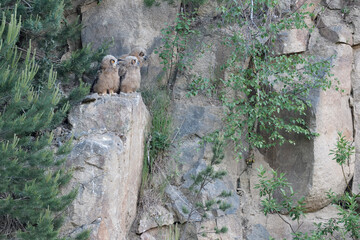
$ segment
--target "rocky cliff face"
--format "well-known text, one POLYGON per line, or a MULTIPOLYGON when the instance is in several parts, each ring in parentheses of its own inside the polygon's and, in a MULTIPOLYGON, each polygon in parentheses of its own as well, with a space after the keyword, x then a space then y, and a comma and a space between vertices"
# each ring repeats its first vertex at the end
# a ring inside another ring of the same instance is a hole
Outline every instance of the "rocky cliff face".
POLYGON ((74 137, 74 147, 69 157, 68 165, 74 169, 73 178, 68 188, 78 187, 79 191, 78 195, 68 211, 65 225, 62 230, 64 234, 72 236, 82 230, 91 229, 91 239, 124 239, 135 217, 143 163, 144 143, 145 132, 149 123, 149 114, 139 93, 129 94, 122 94, 118 96, 99 96, 95 94, 90 96, 84 101, 89 101, 73 109, 69 116, 69 121, 72 127, 72 133, 74 137))
MULTIPOLYGON (((163 206, 157 205, 148 209, 134 222, 137 188, 131 188, 139 185, 144 129, 148 116, 139 96, 132 98, 128 96, 100 98, 90 104, 78 106, 69 117, 76 139, 76 145, 70 157, 75 167, 74 184, 80 183, 80 194, 70 212, 69 223, 65 228, 67 232, 73 231, 73 226, 80 228, 94 228, 93 239, 122 239, 133 222, 133 229, 126 239, 165 239, 168 225, 185 222, 187 218, 180 209, 184 205, 191 205, 186 193, 191 172, 199 171, 212 155, 211 145, 199 146, 200 138, 223 125, 223 108, 217 100, 199 96, 192 98, 185 97, 192 74, 214 77, 225 76, 229 73, 214 71, 225 62, 229 52, 220 41, 225 33, 212 28, 213 21, 216 17, 216 1, 210 1, 199 9, 201 35, 198 40, 212 47, 195 61, 191 70, 177 75, 173 89, 172 116, 175 129, 171 148, 166 158, 166 169, 170 172, 174 164, 181 174, 174 183, 168 183, 164 191, 169 201, 163 206)), ((336 216, 336 211, 329 203, 325 193, 330 189, 339 194, 345 190, 345 183, 341 169, 329 156, 329 151, 334 148, 338 131, 343 132, 347 139, 355 141, 356 150, 355 159, 344 169, 347 180, 353 179, 353 191, 359 193, 360 175, 360 166, 358 162, 360 147, 359 123, 360 55, 360 4, 354 1, 345 15, 343 0, 329 1, 314 0, 315 6, 310 9, 316 17, 307 20, 309 24, 315 26, 314 31, 294 30, 283 32, 279 38, 277 50, 279 54, 311 54, 322 59, 332 59, 334 79, 338 79, 342 93, 333 88, 325 92, 314 91, 312 95, 313 108, 309 112, 307 121, 312 129, 321 135, 312 141, 296 136, 296 146, 284 145, 262 153, 256 152, 253 169, 246 169, 246 163, 235 161, 231 145, 227 147, 224 161, 220 167, 228 171, 228 175, 224 180, 213 183, 203 194, 203 198, 216 195, 222 190, 231 190, 235 193, 231 199, 232 208, 216 220, 210 219, 205 225, 209 227, 225 225, 229 227, 228 233, 223 235, 221 239, 267 239, 269 234, 277 239, 290 238, 291 230, 277 215, 263 216, 259 204, 259 193, 254 188, 257 181, 255 168, 262 164, 268 169, 274 169, 285 173, 299 196, 305 196, 310 213, 302 226, 302 231, 313 229, 312 222, 321 222, 336 216), (325 6, 325 11, 319 11, 321 5, 325 6)), ((91 1, 77 2, 80 6, 84 28, 82 32, 82 43, 93 43, 95 47, 113 37, 116 44, 108 51, 114 55, 126 54, 131 47, 139 45, 146 48, 150 57, 149 63, 142 71, 142 86, 155 86, 163 74, 159 58, 154 49, 160 46, 160 30, 168 23, 173 23, 180 5, 161 2, 160 6, 145 7, 143 1, 107 0, 98 5, 91 1)), ((301 1, 281 1, 283 9, 301 1)))

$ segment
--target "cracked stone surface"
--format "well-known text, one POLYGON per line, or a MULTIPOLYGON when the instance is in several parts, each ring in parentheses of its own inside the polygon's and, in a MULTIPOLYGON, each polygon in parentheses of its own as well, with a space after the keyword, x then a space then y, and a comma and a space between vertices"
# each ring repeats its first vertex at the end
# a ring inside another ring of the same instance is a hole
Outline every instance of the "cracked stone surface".
POLYGON ((85 229, 91 230, 91 239, 124 239, 136 215, 137 200, 141 179, 141 174, 143 162, 143 146, 145 134, 149 119, 149 114, 139 93, 111 96, 107 95, 101 96, 94 94, 87 97, 85 103, 80 105, 73 109, 69 116, 69 121, 72 126, 72 133, 75 138, 74 146, 67 162, 69 168, 74 168, 73 177, 65 192, 75 187, 79 188, 77 197, 69 208, 65 220, 65 224, 61 231, 66 236, 73 236, 85 229))

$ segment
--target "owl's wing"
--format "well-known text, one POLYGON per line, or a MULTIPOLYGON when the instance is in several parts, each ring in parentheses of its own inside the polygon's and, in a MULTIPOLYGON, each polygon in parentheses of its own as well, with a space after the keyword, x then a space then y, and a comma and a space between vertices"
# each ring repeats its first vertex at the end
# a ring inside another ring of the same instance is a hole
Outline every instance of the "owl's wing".
POLYGON ((90 89, 90 93, 94 93, 94 87, 98 81, 99 79, 100 70, 99 69, 96 75, 96 77, 93 83, 92 84, 90 89))
POLYGON ((118 93, 120 93, 121 89, 121 84, 124 78, 125 78, 126 72, 127 71, 125 66, 121 65, 120 65, 118 73, 119 73, 120 83, 118 93))

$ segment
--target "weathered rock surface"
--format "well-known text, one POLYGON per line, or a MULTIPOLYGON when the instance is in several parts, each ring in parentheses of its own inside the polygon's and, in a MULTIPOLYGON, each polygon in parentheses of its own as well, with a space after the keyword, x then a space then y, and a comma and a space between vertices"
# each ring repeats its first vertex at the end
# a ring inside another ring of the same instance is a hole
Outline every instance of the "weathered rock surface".
POLYGON ((343 8, 345 4, 345 1, 343 0, 326 0, 324 1, 326 6, 330 9, 335 10, 339 10, 343 8))
POLYGON ((309 32, 308 30, 296 29, 291 29, 293 30, 284 31, 279 34, 277 39, 275 52, 276 50, 277 54, 280 54, 300 53, 307 50, 307 44, 309 37, 309 32))
POLYGON ((142 233, 148 230, 156 227, 160 227, 168 225, 172 225, 174 222, 174 217, 172 213, 167 210, 167 209, 160 205, 154 205, 156 206, 151 206, 147 209, 143 209, 146 211, 142 214, 140 221, 139 222, 138 233, 142 233))
MULTIPOLYGON (((233 145, 228 145, 224 160, 218 169, 226 169, 229 173, 223 181, 216 182, 203 192, 203 199, 216 196, 218 189, 238 190, 238 195, 234 196, 232 203, 234 207, 229 215, 218 212, 213 214, 220 218, 203 223, 211 229, 216 226, 228 226, 229 230, 221 239, 267 239, 269 234, 277 239, 291 239, 291 228, 277 215, 264 216, 261 210, 259 192, 253 188, 258 181, 256 168, 263 164, 268 171, 272 168, 285 173, 299 197, 306 196, 308 210, 317 212, 309 213, 300 231, 309 231, 313 229, 312 221, 323 222, 337 216, 335 208, 330 205, 325 193, 330 189, 337 193, 342 193, 346 188, 341 169, 328 154, 335 146, 338 131, 342 131, 349 141, 353 136, 353 122, 350 102, 353 91, 355 129, 359 129, 360 87, 360 54, 357 46, 360 42, 360 4, 354 1, 351 6, 343 0, 311 0, 316 4, 310 8, 312 12, 321 1, 328 8, 323 12, 316 8, 316 14, 321 14, 308 24, 317 26, 312 33, 302 30, 293 30, 282 33, 279 37, 277 52, 281 54, 312 54, 318 59, 327 59, 332 61, 334 78, 339 79, 339 86, 344 92, 337 91, 333 88, 325 92, 312 91, 311 99, 314 107, 309 110, 307 121, 312 129, 321 135, 310 141, 300 136, 295 137, 296 146, 286 145, 274 149, 264 157, 260 153, 256 153, 253 169, 247 167, 243 161, 236 162, 232 153, 233 145), (344 14, 345 7, 349 7, 349 13, 344 14)), ((212 2, 200 8, 199 15, 203 22, 198 23, 201 33, 198 40, 208 46, 210 50, 203 53, 192 62, 192 69, 186 69, 177 75, 173 91, 174 98, 172 107, 174 130, 172 145, 165 162, 175 164, 177 173, 182 173, 166 188, 165 193, 169 200, 166 207, 155 206, 142 216, 135 232, 142 232, 141 239, 166 239, 169 225, 175 222, 184 223, 189 215, 183 213, 183 207, 190 208, 191 204, 188 187, 191 183, 190 173, 199 171, 212 155, 210 144, 200 145, 201 138, 207 134, 222 127, 224 114, 223 108, 216 98, 209 98, 200 94, 193 98, 186 98, 187 88, 195 74, 215 79, 226 78, 226 71, 220 71, 221 64, 225 63, 231 51, 221 43, 224 32, 212 30, 213 21, 218 13, 214 7, 219 3, 212 2)), ((116 231, 125 232, 126 227, 111 225, 109 218, 105 219, 102 214, 109 205, 104 195, 105 187, 93 193, 92 184, 112 186, 113 182, 105 179, 104 169, 111 165, 103 166, 128 148, 128 140, 135 136, 131 133, 132 122, 138 120, 120 112, 129 110, 125 106, 108 110, 95 108, 96 104, 100 106, 107 105, 108 100, 99 98, 95 102, 81 107, 78 112, 73 112, 70 119, 74 127, 73 133, 77 139, 76 149, 87 153, 72 156, 82 162, 75 174, 83 175, 87 181, 81 182, 80 195, 82 200, 76 200, 79 207, 78 214, 91 219, 90 223, 82 223, 74 216, 72 222, 78 229, 91 228, 97 233, 110 234, 116 231), (90 211, 80 210, 83 202, 98 203, 101 208, 89 207, 90 211), (78 120, 80 116, 87 120, 86 124, 78 120), (89 157, 92 152, 98 157, 89 157)), ((158 55, 153 53, 154 48, 160 46, 160 29, 173 21, 180 6, 174 6, 161 1, 161 5, 148 8, 143 5, 143 0, 128 1, 122 0, 107 0, 98 5, 90 2, 81 7, 83 23, 82 38, 83 44, 92 42, 96 48, 106 40, 114 38, 116 44, 109 50, 112 55, 127 53, 134 45, 140 45, 148 49, 150 60, 148 66, 142 69, 142 86, 149 86, 162 77, 162 68, 158 55)), ((306 1, 284 0, 279 7, 285 12, 290 12, 306 1)), ((130 206, 125 209, 115 208, 121 220, 130 211, 126 224, 130 224, 133 211, 130 206)), ((357 162, 353 192, 359 192, 360 188, 356 188, 360 182, 360 164, 357 162)), ((360 143, 359 131, 355 130, 356 158, 359 159, 360 143)), ((351 178, 353 171, 353 161, 344 167, 348 182, 351 178)), ((186 51, 194 51, 201 46, 191 43, 186 51)), ((197 212, 191 220, 198 221, 201 217, 197 212)), ((287 216, 283 216, 285 220, 291 221, 287 216)), ((118 168, 115 162, 111 167, 118 168)), ((202 223, 196 223, 199 228, 202 223)), ((129 97, 121 101, 126 102, 129 97)), ((164 167, 170 171, 170 167, 164 167)))
POLYGON ((354 62, 352 76, 353 99, 354 122, 355 136, 355 160, 356 158, 355 166, 353 184, 352 190, 356 194, 360 193, 360 160, 359 162, 360 156, 360 49, 355 49, 354 52, 354 62))
POLYGON ((179 223, 184 223, 188 221, 201 221, 201 216, 195 209, 190 216, 189 212, 190 212, 193 206, 193 205, 183 193, 175 186, 169 185, 165 190, 165 192, 170 200, 172 212, 173 211, 176 213, 177 221, 181 222, 179 223))
POLYGON ((91 229, 91 239, 120 239, 124 239, 135 217, 143 162, 143 152, 144 136, 149 120, 149 114, 139 93, 133 94, 123 94, 115 96, 99 96, 95 93, 90 97, 96 101, 80 105, 73 109, 69 116, 69 121, 73 128, 72 133, 75 137, 74 147, 69 157, 68 164, 74 168, 73 178, 68 188, 79 187, 79 194, 70 207, 62 232, 66 235, 72 235, 83 229, 91 229))
MULTIPOLYGON (((346 184, 342 174, 341 167, 329 156, 330 150, 336 148, 337 132, 341 132, 349 141, 353 141, 353 125, 352 114, 349 102, 351 91, 351 77, 353 57, 353 52, 351 47, 346 44, 342 44, 332 45, 325 42, 315 33, 314 38, 316 37, 316 43, 310 47, 314 54, 327 58, 331 56, 330 54, 336 54, 332 62, 335 66, 330 70, 333 75, 333 87, 326 91, 321 91, 314 103, 315 116, 314 123, 314 130, 320 135, 314 139, 314 151, 312 186, 309 194, 307 198, 308 203, 312 205, 311 210, 319 209, 326 205, 329 201, 326 197, 326 192, 330 189, 339 194, 345 190, 346 184), (341 90, 335 91, 336 84, 341 90), (324 48, 319 45, 324 46, 326 43, 327 47, 324 48), (340 81, 337 84, 336 80, 340 81)), ((343 167, 344 168, 348 183, 353 174, 354 160, 352 157, 350 164, 343 167)))
MULTIPOLYGON (((273 149, 268 154, 270 164, 273 168, 286 173, 287 178, 298 192, 298 197, 306 196, 307 207, 309 211, 315 211, 320 209, 329 204, 326 194, 330 189, 339 194, 345 190, 346 184, 342 174, 341 167, 329 155, 331 150, 335 148, 338 132, 342 132, 348 140, 353 141, 353 135, 352 110, 349 104, 351 89, 351 77, 353 57, 353 51, 350 45, 346 44, 335 44, 320 35, 319 30, 315 29, 309 41, 309 48, 310 54, 315 55, 318 60, 330 60, 334 66, 331 70, 333 77, 332 81, 333 87, 325 91, 312 91, 311 100, 313 105, 307 116, 307 121, 311 129, 319 134, 319 136, 310 141, 304 137, 297 136, 293 139, 297 142, 295 146, 288 144, 273 149), (341 90, 340 91, 334 90, 337 85, 341 90)), ((348 165, 344 166, 347 179, 348 183, 353 174, 354 158, 348 165)))
POLYGON ((95 0, 93 3, 81 6, 82 21, 83 27, 81 35, 83 44, 92 43, 93 47, 97 48, 107 41, 114 40, 114 45, 109 49, 109 53, 115 56, 129 53, 132 48, 136 46, 140 46, 145 48, 149 57, 148 64, 142 70, 142 86, 156 82, 162 73, 161 61, 158 55, 153 52, 155 48, 160 47, 161 43, 161 29, 174 21, 177 15, 178 7, 176 3, 171 4, 167 1, 163 1, 159 6, 146 7, 143 0, 110 0, 104 1, 99 4, 95 0))
POLYGON ((353 44, 356 45, 360 44, 360 2, 356 1, 352 4, 354 5, 349 6, 350 13, 349 14, 346 18, 346 20, 352 24, 354 31, 353 40, 353 44))
POLYGON ((319 19, 318 27, 322 36, 327 39, 334 43, 344 43, 352 45, 353 43, 353 33, 350 27, 348 27, 346 23, 343 20, 341 15, 339 11, 334 11, 328 10, 321 14, 321 15, 319 19))
POLYGON ((268 232, 265 227, 260 224, 256 224, 256 225, 252 227, 251 232, 247 237, 248 240, 268 240, 270 238, 270 234, 268 232))

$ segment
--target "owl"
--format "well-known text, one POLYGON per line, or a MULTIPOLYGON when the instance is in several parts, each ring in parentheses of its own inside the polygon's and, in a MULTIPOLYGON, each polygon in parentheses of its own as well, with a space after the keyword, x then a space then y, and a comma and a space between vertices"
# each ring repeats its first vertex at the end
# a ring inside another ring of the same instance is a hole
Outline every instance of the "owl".
POLYGON ((116 92, 118 91, 120 84, 120 80, 118 72, 119 72, 119 62, 115 57, 111 55, 106 55, 103 59, 101 63, 101 68, 99 71, 98 76, 95 80, 92 87, 92 92, 98 93, 100 95, 108 93, 112 95, 117 93, 116 92))
POLYGON ((142 67, 144 63, 148 58, 146 55, 146 50, 144 48, 140 47, 134 47, 129 54, 126 54, 119 57, 119 59, 123 60, 127 57, 130 56, 135 56, 138 60, 140 64, 140 67, 142 67))
POLYGON ((124 58, 126 59, 120 61, 121 68, 120 66, 120 68, 122 72, 121 91, 121 92, 128 93, 132 93, 136 91, 136 90, 140 88, 141 77, 140 70, 140 63, 136 56, 128 56, 124 58))

